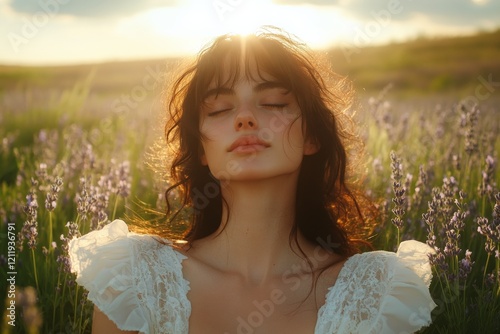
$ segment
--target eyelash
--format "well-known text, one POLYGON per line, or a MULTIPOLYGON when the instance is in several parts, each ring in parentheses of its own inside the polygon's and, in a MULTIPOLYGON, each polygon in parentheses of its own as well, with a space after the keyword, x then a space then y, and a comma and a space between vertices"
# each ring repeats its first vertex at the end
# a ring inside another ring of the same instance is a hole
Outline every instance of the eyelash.
POLYGON ((285 108, 288 104, 263 104, 264 107, 266 107, 277 110, 281 110, 285 108))
MULTIPOLYGON (((261 106, 275 110, 282 110, 289 104, 264 104, 261 106)), ((208 113, 208 116, 211 117, 216 116, 221 113, 231 110, 230 108, 226 108, 228 109, 224 109, 215 111, 208 113)))
POLYGON ((223 110, 219 110, 211 112, 210 112, 207 114, 209 117, 216 116, 219 114, 229 110, 232 110, 230 109, 221 109, 223 110))

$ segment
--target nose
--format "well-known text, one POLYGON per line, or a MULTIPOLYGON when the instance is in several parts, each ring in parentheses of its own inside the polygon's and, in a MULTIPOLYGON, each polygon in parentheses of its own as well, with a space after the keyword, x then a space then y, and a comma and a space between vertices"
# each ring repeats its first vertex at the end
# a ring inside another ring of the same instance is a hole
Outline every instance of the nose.
POLYGON ((253 113, 249 110, 245 108, 246 109, 241 111, 236 115, 235 122, 235 129, 238 130, 242 130, 255 129, 258 127, 258 123, 253 113))

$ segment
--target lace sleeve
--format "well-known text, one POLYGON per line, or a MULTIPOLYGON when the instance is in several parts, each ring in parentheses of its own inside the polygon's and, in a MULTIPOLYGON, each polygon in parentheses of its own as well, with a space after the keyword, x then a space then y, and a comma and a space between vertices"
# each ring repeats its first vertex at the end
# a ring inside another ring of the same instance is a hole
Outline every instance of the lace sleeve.
POLYGON ((99 230, 93 231, 81 237, 71 240, 69 244, 69 251, 72 270, 77 276, 77 283, 89 291, 88 298, 122 330, 135 330, 144 333, 150 332, 148 314, 140 305, 137 291, 132 274, 133 258, 132 254, 133 250, 132 240, 128 236, 129 232, 126 224, 120 220, 116 220, 99 230))
POLYGON ((383 327, 381 332, 388 333, 412 333, 431 324, 431 312, 436 306, 429 292, 429 287, 432 277, 431 267, 429 263, 428 254, 434 251, 426 244, 413 240, 401 242, 395 257, 392 257, 390 263, 393 275, 389 287, 388 292, 382 300, 380 316, 376 325, 378 327, 383 327))
POLYGON ((368 334, 391 334, 412 333, 430 324, 431 320, 430 314, 435 305, 430 295, 428 287, 431 279, 431 271, 427 255, 433 250, 423 243, 413 241, 402 242, 397 254, 391 252, 379 251, 365 253, 355 255, 348 260, 339 274, 337 281, 327 294, 325 303, 318 312, 318 319, 315 334, 349 333, 368 334))

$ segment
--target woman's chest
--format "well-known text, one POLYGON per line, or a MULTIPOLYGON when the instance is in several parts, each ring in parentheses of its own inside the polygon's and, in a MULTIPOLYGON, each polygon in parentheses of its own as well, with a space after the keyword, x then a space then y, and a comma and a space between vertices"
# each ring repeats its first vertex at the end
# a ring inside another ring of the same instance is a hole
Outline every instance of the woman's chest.
POLYGON ((190 286, 188 297, 191 304, 191 312, 189 320, 189 333, 194 334, 201 333, 208 334, 213 333, 236 334, 251 333, 298 333, 303 334, 314 333, 319 309, 325 302, 325 296, 329 287, 333 284, 332 279, 321 279, 317 280, 310 274, 280 276, 268 282, 260 284, 250 284, 236 275, 231 275, 209 271, 205 272, 201 276, 199 269, 196 275, 189 275, 189 270, 185 270, 189 276, 190 286))
POLYGON ((213 333, 236 334, 251 333, 255 334, 262 333, 298 333, 302 334, 314 332, 317 319, 318 306, 315 302, 314 293, 311 289, 296 291, 291 291, 283 287, 275 286, 265 289, 235 287, 230 283, 226 282, 217 286, 205 287, 191 284, 191 289, 188 295, 191 305, 191 313, 189 321, 189 333, 194 334, 201 333, 208 334, 213 333))

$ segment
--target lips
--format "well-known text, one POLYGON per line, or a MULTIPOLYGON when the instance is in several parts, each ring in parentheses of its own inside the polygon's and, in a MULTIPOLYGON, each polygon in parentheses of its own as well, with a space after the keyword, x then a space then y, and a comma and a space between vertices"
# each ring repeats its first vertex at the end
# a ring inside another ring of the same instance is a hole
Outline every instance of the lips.
POLYGON ((260 139, 257 136, 251 135, 249 136, 244 136, 240 137, 232 143, 228 149, 228 152, 246 152, 251 151, 262 150, 270 146, 270 144, 260 139))

